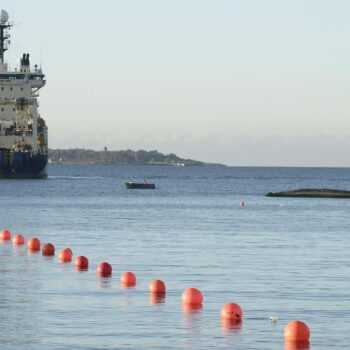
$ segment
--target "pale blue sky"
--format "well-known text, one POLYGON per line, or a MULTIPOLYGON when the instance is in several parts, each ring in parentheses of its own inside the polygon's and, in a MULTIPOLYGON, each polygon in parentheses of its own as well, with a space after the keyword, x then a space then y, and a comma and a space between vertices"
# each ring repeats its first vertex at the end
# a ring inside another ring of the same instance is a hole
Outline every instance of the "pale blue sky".
POLYGON ((8 0, 0 3, 19 26, 12 28, 12 45, 6 57, 14 64, 22 52, 31 52, 32 63, 41 62, 47 77, 47 86, 41 91, 40 110, 49 125, 50 147, 79 147, 101 149, 106 145, 110 149, 156 149, 164 153, 173 152, 183 157, 233 165, 350 166, 350 100, 348 96, 350 89, 350 1, 346 0, 239 0, 175 0, 131 0, 127 1, 105 0, 98 1, 66 0, 8 0))

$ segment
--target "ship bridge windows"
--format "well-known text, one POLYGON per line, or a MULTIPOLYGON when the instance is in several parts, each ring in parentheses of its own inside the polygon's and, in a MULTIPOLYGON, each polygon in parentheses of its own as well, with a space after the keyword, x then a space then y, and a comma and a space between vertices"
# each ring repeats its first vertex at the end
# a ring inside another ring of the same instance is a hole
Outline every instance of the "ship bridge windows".
POLYGON ((23 74, 0 74, 0 80, 13 80, 24 79, 25 75, 23 74))
POLYGON ((44 75, 42 74, 33 74, 29 76, 29 79, 32 80, 42 80, 44 79, 44 75))

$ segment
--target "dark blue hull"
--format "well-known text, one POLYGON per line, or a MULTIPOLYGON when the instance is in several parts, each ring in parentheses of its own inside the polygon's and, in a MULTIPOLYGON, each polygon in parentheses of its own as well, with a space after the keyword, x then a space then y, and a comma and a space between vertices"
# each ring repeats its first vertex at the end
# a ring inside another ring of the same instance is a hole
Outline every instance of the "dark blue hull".
POLYGON ((0 178, 46 178, 47 174, 46 169, 48 161, 48 155, 34 155, 30 152, 19 152, 4 150, 0 151, 0 178))
POLYGON ((130 182, 131 181, 125 183, 125 184, 128 189, 155 189, 155 184, 143 183, 138 183, 130 182))

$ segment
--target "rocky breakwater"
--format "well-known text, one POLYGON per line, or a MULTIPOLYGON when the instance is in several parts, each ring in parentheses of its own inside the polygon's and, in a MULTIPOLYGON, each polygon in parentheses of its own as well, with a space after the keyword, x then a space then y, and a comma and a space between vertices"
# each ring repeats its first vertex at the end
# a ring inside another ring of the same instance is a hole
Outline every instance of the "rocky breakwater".
POLYGON ((286 191, 278 192, 270 192, 266 194, 266 196, 271 197, 290 197, 317 198, 350 198, 350 191, 333 189, 299 189, 295 190, 286 191))

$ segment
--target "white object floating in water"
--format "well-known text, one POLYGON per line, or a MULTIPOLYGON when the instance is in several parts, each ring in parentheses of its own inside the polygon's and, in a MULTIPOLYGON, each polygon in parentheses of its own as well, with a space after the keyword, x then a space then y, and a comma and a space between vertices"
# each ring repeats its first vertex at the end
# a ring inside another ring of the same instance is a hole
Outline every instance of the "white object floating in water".
POLYGON ((276 316, 270 316, 270 321, 273 323, 277 323, 278 321, 278 317, 276 316))

